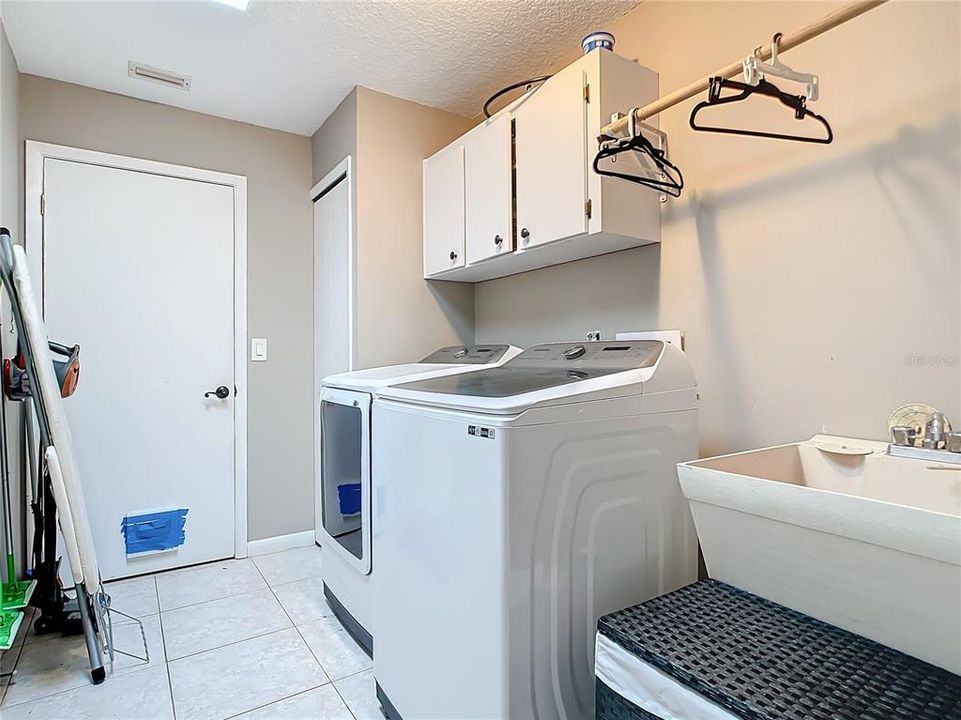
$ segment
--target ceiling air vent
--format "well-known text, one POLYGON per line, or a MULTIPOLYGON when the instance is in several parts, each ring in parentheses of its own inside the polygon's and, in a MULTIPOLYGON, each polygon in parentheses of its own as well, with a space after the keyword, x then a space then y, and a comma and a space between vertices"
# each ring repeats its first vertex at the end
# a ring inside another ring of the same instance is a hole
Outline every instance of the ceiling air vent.
POLYGON ((181 74, 166 70, 161 69, 132 61, 128 61, 128 76, 132 78, 146 80, 169 87, 177 88, 186 91, 190 89, 192 78, 181 74))

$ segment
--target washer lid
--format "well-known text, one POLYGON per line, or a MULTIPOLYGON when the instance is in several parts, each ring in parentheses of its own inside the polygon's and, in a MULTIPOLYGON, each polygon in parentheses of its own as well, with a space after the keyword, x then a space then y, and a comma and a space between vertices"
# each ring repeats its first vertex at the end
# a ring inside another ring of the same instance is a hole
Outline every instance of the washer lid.
POLYGON ((407 382, 397 386, 405 390, 472 397, 503 398, 565 385, 624 371, 616 368, 588 368, 582 369, 511 367, 501 367, 474 371, 457 375, 451 375, 407 382))
POLYGON ((519 348, 509 345, 489 345, 452 346, 439 349, 420 362, 386 366, 326 376, 321 384, 326 387, 373 392, 389 385, 454 373, 462 373, 503 363, 521 353, 519 348))
MULTIPOLYGON (((409 382, 392 384, 379 393, 379 397, 418 405, 496 414, 515 414, 536 406, 574 403, 641 393, 660 365, 665 353, 665 344, 659 341, 617 341, 619 342, 555 343, 534 346, 500 367, 477 370, 453 376, 421 378, 409 382)), ((686 359, 678 349, 675 364, 682 363, 686 370, 677 380, 686 388, 694 385, 686 359)))

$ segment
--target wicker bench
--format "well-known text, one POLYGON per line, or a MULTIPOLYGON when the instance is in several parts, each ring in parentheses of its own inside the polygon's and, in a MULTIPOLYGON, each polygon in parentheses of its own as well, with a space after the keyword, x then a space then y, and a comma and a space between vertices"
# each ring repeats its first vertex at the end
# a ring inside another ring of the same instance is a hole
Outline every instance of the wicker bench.
POLYGON ((731 718, 759 720, 961 720, 961 677, 862 637, 715 580, 704 580, 636 606, 602 617, 598 623, 596 662, 596 720, 701 720, 731 718))

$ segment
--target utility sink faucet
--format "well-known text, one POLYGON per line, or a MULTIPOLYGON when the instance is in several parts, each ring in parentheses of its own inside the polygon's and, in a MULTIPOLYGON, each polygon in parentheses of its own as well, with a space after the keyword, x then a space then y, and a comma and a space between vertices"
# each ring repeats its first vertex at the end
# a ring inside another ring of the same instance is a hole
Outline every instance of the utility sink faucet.
POLYGON ((892 442, 889 446, 889 454, 948 462, 961 463, 961 432, 953 431, 950 423, 943 413, 928 406, 915 405, 901 407, 892 415, 889 424, 892 442))

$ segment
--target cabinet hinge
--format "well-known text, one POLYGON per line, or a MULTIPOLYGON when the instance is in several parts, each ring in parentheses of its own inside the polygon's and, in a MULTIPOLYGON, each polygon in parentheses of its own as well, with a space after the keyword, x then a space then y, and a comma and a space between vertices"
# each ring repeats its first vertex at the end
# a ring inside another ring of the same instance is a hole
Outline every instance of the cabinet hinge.
POLYGON ((584 205, 584 211, 587 218, 590 219, 592 216, 592 200, 588 199, 584 205))
POLYGON ((45 215, 45 194, 41 194, 40 201, 40 211, 41 215, 45 215))
POLYGON ((583 95, 585 103, 590 103, 590 85, 585 83, 583 90, 583 95))

